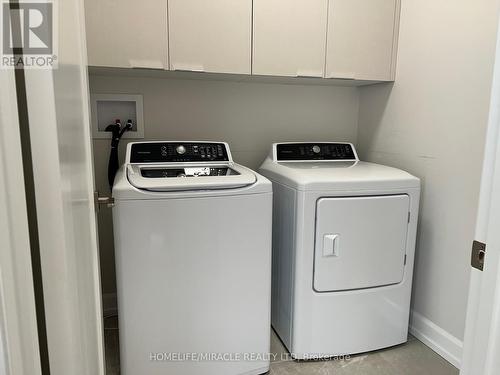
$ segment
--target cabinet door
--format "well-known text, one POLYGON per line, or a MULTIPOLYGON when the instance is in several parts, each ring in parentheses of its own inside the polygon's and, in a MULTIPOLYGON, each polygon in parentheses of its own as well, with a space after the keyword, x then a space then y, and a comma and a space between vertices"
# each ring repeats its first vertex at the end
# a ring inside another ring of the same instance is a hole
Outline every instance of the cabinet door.
POLYGON ((296 76, 306 76, 323 77, 324 70, 327 22, 327 0, 254 0, 253 37, 253 60, 252 73, 259 75, 296 76))
POLYGON ((92 66, 124 67, 129 68, 134 67, 167 69, 167 9, 166 0, 149 0, 145 1, 131 0, 85 0, 87 42, 88 52, 88 63, 92 66))
POLYGON ((251 74, 251 38, 252 0, 168 0, 169 25, 170 69, 175 70, 186 70, 229 73, 251 74))
POLYGON ((321 292, 360 289, 395 284, 402 281, 404 274, 409 205, 409 195, 404 195, 322 198, 317 201, 314 276, 314 289, 321 292))
POLYGON ((399 18, 399 0, 329 0, 328 34, 326 66, 326 78, 338 78, 368 80, 393 80, 399 18))

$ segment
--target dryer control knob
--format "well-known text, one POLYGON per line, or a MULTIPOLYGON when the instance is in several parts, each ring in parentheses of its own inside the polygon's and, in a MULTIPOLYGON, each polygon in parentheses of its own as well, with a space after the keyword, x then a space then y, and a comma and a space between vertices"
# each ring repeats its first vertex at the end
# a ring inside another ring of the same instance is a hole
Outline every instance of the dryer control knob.
POLYGON ((176 152, 181 155, 185 154, 186 150, 186 149, 183 145, 179 145, 176 149, 176 152))
POLYGON ((312 151, 317 154, 321 151, 321 150, 320 146, 316 145, 315 144, 312 148, 312 151))

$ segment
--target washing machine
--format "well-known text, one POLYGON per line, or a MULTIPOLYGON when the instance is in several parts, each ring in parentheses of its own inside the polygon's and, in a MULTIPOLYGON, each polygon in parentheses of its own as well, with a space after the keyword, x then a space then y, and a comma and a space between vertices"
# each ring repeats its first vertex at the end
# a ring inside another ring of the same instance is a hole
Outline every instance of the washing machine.
POLYGON ((413 266, 420 190, 419 179, 404 171, 386 166, 360 161, 352 143, 279 143, 272 145, 272 150, 258 171, 272 181, 274 194, 273 233, 272 326, 295 359, 317 359, 366 352, 407 342, 413 266))
POLYGON ((261 374, 269 370, 270 330, 272 190, 270 181, 246 167, 234 163, 228 145, 222 142, 137 142, 128 144, 125 163, 116 176, 113 191, 115 202, 113 209, 119 326, 121 375, 198 375, 220 375, 261 374))

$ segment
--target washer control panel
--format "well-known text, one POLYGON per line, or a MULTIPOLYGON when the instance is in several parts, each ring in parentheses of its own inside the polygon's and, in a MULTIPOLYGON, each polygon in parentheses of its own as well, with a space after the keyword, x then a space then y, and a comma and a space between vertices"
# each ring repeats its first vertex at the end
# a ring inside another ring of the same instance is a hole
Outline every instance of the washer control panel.
POLYGON ((191 168, 188 167, 184 168, 156 168, 146 169, 148 168, 141 169, 141 173, 142 177, 149 178, 159 178, 184 177, 193 177, 216 176, 226 176, 232 174, 230 168, 224 167, 193 167, 191 168))
POLYGON ((157 163, 161 162, 166 163, 193 162, 226 162, 230 161, 227 145, 223 143, 205 142, 146 142, 142 143, 135 143, 131 145, 129 163, 157 163))
POLYGON ((327 161, 331 160, 354 161, 358 160, 353 146, 349 143, 282 143, 276 145, 276 150, 275 157, 276 161, 327 161))

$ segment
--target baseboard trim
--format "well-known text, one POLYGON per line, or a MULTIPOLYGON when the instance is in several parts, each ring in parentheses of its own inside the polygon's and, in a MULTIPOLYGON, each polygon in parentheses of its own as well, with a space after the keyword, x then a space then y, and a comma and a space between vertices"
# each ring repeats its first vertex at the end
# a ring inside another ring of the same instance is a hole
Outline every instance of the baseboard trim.
POLYGON ((116 293, 103 293, 102 297, 103 315, 105 317, 117 314, 118 309, 117 308, 117 298, 116 293))
POLYGON ((412 311, 411 314, 409 332, 420 341, 429 347, 454 366, 460 369, 463 349, 463 342, 419 313, 412 311))

